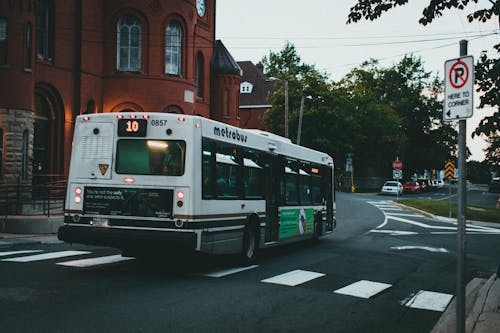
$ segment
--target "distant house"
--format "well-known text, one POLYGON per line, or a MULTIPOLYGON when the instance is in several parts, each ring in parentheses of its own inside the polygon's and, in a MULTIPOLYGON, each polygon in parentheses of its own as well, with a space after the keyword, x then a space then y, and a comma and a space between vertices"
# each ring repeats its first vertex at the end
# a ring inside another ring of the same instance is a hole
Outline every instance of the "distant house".
POLYGON ((241 62, 237 62, 242 71, 242 74, 240 82, 240 104, 239 108, 240 122, 240 127, 245 128, 252 128, 266 130, 266 129, 262 121, 263 114, 270 109, 272 105, 269 103, 268 98, 269 94, 273 89, 273 81, 264 75, 262 62, 255 65, 250 61, 245 61, 241 62))

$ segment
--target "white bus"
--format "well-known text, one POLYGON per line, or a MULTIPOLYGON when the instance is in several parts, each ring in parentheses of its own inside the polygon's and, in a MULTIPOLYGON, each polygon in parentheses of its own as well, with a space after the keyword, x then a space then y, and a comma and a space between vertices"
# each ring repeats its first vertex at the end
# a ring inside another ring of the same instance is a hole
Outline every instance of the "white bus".
POLYGON ((65 220, 58 232, 58 238, 66 242, 106 246, 121 249, 124 255, 139 255, 143 250, 174 251, 181 249, 218 254, 238 253, 247 262, 252 261, 259 249, 295 241, 322 237, 332 232, 335 226, 335 210, 334 167, 332 158, 326 154, 293 144, 287 139, 263 131, 242 129, 201 117, 163 113, 125 113, 84 114, 76 118, 65 208, 65 220))

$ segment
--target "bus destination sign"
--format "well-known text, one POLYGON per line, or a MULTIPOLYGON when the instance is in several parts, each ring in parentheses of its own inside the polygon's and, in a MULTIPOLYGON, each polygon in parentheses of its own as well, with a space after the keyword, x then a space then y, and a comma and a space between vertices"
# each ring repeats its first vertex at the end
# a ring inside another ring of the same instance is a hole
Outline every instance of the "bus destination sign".
POLYGON ((118 119, 118 137, 146 137, 147 131, 147 120, 143 119, 118 119))

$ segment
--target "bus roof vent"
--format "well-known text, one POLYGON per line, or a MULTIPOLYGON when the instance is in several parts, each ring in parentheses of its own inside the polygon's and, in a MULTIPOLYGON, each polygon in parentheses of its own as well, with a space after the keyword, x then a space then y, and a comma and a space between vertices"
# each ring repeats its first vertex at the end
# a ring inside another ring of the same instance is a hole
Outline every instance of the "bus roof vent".
POLYGON ((288 143, 292 143, 290 139, 268 132, 256 129, 247 129, 247 130, 256 134, 258 134, 265 137, 279 141, 288 143))

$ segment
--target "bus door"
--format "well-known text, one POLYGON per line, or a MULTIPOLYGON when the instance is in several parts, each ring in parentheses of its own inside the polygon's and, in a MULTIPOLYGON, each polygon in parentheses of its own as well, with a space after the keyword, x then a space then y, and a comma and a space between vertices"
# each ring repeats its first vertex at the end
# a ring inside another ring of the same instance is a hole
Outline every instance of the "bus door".
POLYGON ((266 165, 265 180, 266 196, 266 220, 265 241, 270 242, 279 241, 279 220, 278 207, 281 199, 280 190, 280 181, 282 177, 282 173, 283 167, 280 162, 279 158, 275 156, 271 156, 269 161, 266 165))
POLYGON ((334 210, 335 200, 335 187, 333 183, 334 176, 333 173, 333 167, 331 170, 327 169, 326 171, 327 177, 326 186, 327 184, 326 194, 327 192, 327 231, 332 231, 335 227, 335 214, 334 210))

